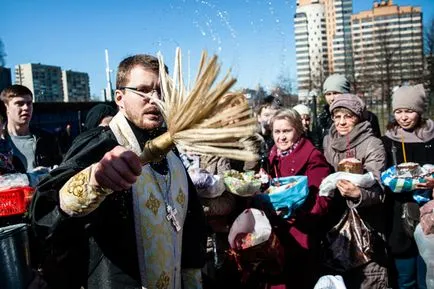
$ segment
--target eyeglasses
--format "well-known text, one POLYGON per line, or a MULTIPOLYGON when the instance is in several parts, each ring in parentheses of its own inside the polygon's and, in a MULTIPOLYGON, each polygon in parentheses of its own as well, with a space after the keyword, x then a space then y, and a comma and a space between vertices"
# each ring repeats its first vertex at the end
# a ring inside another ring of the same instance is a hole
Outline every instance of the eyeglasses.
POLYGON ((343 118, 346 121, 351 120, 355 120, 356 118, 356 116, 348 114, 343 114, 345 115, 333 115, 332 117, 333 121, 338 122, 340 122, 343 118))
POLYGON ((155 88, 145 87, 141 88, 133 87, 122 86, 117 88, 120 90, 124 89, 129 90, 143 97, 150 97, 154 95, 155 92, 159 97, 161 95, 161 91, 160 88, 155 88))

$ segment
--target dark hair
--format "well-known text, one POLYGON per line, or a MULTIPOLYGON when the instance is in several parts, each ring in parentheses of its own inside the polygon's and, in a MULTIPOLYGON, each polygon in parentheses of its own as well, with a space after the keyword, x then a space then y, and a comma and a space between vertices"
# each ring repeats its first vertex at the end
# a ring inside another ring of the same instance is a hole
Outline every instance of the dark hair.
POLYGON ((8 103, 11 98, 29 95, 33 98, 33 94, 31 90, 25 86, 16 84, 6 88, 1 92, 0 96, 0 100, 4 102, 4 103, 8 103))
POLYGON ((277 110, 282 108, 283 107, 279 98, 272 95, 269 95, 264 98, 256 109, 256 114, 259 115, 261 114, 262 110, 269 107, 269 108, 277 110))
MULTIPOLYGON (((157 58, 153 56, 145 54, 136 54, 138 55, 131 56, 126 58, 121 61, 118 67, 116 79, 116 87, 118 88, 124 86, 128 83, 131 70, 137 66, 142 66, 145 70, 150 70, 158 74, 159 72, 159 63, 157 58)), ((165 64, 165 70, 168 74, 168 69, 165 64)))

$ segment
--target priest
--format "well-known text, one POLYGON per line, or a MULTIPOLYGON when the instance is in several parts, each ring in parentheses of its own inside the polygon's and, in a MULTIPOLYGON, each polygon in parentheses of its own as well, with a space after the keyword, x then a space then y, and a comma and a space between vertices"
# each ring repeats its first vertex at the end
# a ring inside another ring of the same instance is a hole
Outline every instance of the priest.
POLYGON ((131 288, 181 289, 201 288, 200 269, 204 264, 206 232, 204 215, 193 185, 176 152, 172 150, 160 160, 142 165, 138 156, 143 149, 145 142, 158 136, 164 131, 162 115, 152 99, 161 95, 158 58, 148 55, 135 55, 125 59, 120 63, 117 72, 115 99, 119 111, 107 127, 100 126, 85 132, 74 141, 62 164, 40 183, 31 205, 30 214, 34 230, 44 249, 40 257, 43 276, 50 288, 131 288))

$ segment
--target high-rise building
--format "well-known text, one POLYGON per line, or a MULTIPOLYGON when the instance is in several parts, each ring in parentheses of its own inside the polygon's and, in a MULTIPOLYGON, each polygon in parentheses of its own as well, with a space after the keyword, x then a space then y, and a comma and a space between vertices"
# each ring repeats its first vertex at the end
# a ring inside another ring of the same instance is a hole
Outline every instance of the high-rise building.
POLYGON ((64 102, 81 102, 90 101, 89 77, 87 73, 71 71, 72 70, 63 70, 62 73, 63 88, 64 98, 64 102))
POLYGON ((298 85, 299 101, 307 101, 311 91, 319 91, 328 69, 327 46, 326 28, 325 7, 321 0, 298 0, 297 3, 296 13, 294 19, 296 51, 297 75, 298 85))
POLYGON ((352 0, 298 0, 294 22, 297 64, 297 73, 299 97, 300 101, 305 101, 309 93, 317 93, 321 90, 322 84, 327 76, 332 73, 338 73, 343 74, 351 79, 353 74, 353 69, 351 31, 351 16, 353 9, 352 0))
POLYGON ((353 74, 352 45, 351 36, 351 16, 353 12, 353 7, 352 0, 323 0, 325 5, 326 13, 327 48, 329 67, 329 73, 337 73, 345 75, 351 79, 353 74))
POLYGON ((394 5, 392 0, 384 0, 374 3, 372 10, 365 11, 352 15, 352 33, 355 75, 358 91, 368 94, 381 90, 383 99, 388 99, 394 86, 421 81, 424 66, 423 61, 423 42, 422 13, 420 7, 394 5))
POLYGON ((62 72, 60 67, 40 64, 21 64, 15 66, 15 83, 28 87, 32 91, 34 102, 62 102, 64 98, 62 83, 62 72))
POLYGON ((12 83, 11 74, 11 70, 12 69, 1 66, 0 67, 0 92, 5 88, 11 85, 12 83))

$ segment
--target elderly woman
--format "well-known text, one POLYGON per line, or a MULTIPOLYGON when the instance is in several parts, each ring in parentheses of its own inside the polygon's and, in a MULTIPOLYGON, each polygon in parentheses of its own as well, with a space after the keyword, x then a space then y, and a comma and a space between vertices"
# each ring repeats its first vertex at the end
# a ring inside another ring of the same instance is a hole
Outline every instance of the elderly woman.
MULTIPOLYGON (((389 124, 383 140, 388 158, 387 167, 394 165, 393 160, 395 157, 398 164, 404 162, 404 156, 402 148, 402 142, 404 143, 407 162, 415 162, 421 165, 428 164, 434 164, 434 122, 430 119, 422 118, 426 110, 427 99, 422 85, 414 86, 402 87, 394 92, 392 100, 392 105, 394 116, 393 122, 389 124)), ((425 281, 426 268, 424 262, 420 257, 418 251, 412 232, 406 229, 408 223, 405 216, 404 211, 408 212, 415 211, 417 218, 418 206, 410 194, 406 193, 396 194, 391 193, 388 197, 390 224, 388 240, 390 248, 390 252, 394 260, 397 274, 393 279, 397 282, 399 288, 426 288, 425 281)), ((434 178, 427 178, 425 184, 418 185, 420 189, 433 189, 434 185, 434 178)))
POLYGON ((269 158, 272 176, 277 177, 304 175, 308 177, 309 195, 306 201, 294 214, 288 222, 278 217, 277 234, 285 250, 285 268, 280 281, 280 285, 271 286, 271 288, 313 288, 318 278, 317 259, 320 238, 318 228, 322 216, 327 213, 329 199, 318 195, 319 186, 322 181, 330 172, 330 168, 321 152, 315 148, 311 142, 305 138, 301 117, 294 109, 286 109, 277 111, 270 121, 270 126, 275 144, 270 151, 269 158))
POLYGON ((331 224, 337 224, 348 206, 355 207, 363 221, 369 225, 379 240, 374 249, 373 260, 362 266, 342 273, 347 288, 387 288, 387 272, 384 236, 385 224, 383 213, 384 194, 380 182, 380 173, 385 169, 386 159, 385 151, 381 140, 374 136, 372 130, 370 122, 364 119, 365 111, 365 104, 358 96, 350 94, 337 95, 330 107, 333 123, 328 134, 323 140, 324 154, 328 162, 337 170, 341 160, 348 158, 357 158, 361 163, 364 173, 371 172, 378 182, 372 187, 368 188, 359 187, 347 180, 341 180, 337 182, 338 193, 333 201, 331 224))

